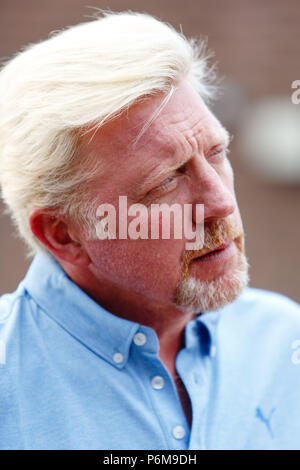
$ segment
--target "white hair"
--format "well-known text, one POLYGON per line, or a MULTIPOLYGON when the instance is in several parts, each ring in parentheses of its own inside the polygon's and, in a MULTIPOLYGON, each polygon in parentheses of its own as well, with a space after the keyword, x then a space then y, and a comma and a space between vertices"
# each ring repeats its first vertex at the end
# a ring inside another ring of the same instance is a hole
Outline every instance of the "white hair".
MULTIPOLYGON (((127 12, 116 13, 104 12, 102 17, 54 33, 46 40, 27 47, 4 65, 0 73, 0 181, 3 199, 20 235, 26 240, 32 256, 37 250, 46 249, 32 234, 29 224, 29 215, 34 208, 43 208, 59 210, 61 214, 79 218, 87 196, 86 183, 94 176, 96 169, 87 163, 88 155, 84 161, 80 147, 80 138, 87 128, 96 129, 144 97, 160 92, 171 93, 181 79, 186 78, 205 100, 213 95, 214 87, 211 83, 211 70, 207 65, 204 42, 187 39, 170 26, 146 14, 127 12)), ((101 167, 101 156, 97 168, 101 167)))

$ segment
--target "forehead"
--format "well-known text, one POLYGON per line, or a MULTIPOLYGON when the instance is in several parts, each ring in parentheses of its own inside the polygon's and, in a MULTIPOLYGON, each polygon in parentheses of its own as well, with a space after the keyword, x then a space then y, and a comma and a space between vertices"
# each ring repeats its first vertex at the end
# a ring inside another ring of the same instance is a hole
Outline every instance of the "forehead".
POLYGON ((188 151, 190 146, 190 152, 204 149, 218 141, 228 140, 228 136, 227 132, 211 112, 197 93, 188 83, 183 81, 156 118, 155 114, 163 101, 161 97, 159 102, 155 103, 151 103, 151 110, 148 108, 144 120, 151 123, 147 130, 138 141, 141 147, 162 149, 163 153, 166 154, 168 150, 172 154, 179 150, 184 151, 188 151), (154 116, 153 123, 150 119, 154 116))
POLYGON ((159 113, 157 113, 167 95, 161 94, 150 97, 144 101, 131 107, 126 113, 103 126, 88 145, 99 151, 101 155, 109 153, 109 160, 119 157, 121 163, 125 157, 144 155, 156 152, 157 156, 161 153, 165 156, 181 149, 186 151, 187 145, 192 147, 196 144, 204 147, 220 140, 227 140, 229 135, 209 110, 197 93, 188 82, 183 81, 178 87, 159 113))

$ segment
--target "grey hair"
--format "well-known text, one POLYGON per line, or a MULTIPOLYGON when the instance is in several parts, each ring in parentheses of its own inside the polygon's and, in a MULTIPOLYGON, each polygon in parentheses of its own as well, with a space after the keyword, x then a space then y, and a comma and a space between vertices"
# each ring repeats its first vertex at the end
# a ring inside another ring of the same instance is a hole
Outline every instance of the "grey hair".
MULTIPOLYGON (((62 214, 84 222, 83 212, 87 206, 86 183, 92 179, 101 166, 101 157, 96 166, 89 164, 87 155, 83 161, 80 139, 87 128, 96 130, 147 95, 163 92, 169 97, 179 81, 185 77, 206 101, 213 97, 215 90, 213 83, 214 70, 208 67, 204 41, 188 40, 171 26, 145 14, 130 12, 103 12, 101 17, 55 33, 46 40, 27 47, 4 65, 0 73, 0 181, 3 199, 19 233, 27 243, 30 255, 41 249, 46 249, 32 233, 29 224, 29 215, 34 208, 44 208, 58 210, 62 214)), ((141 134, 145 129, 151 122, 144 125, 141 134)))

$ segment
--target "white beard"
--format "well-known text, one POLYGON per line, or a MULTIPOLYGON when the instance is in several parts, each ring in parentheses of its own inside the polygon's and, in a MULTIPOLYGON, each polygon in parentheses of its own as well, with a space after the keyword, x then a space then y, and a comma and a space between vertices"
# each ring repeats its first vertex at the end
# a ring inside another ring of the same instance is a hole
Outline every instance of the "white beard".
POLYGON ((248 264, 247 259, 243 251, 239 250, 238 255, 237 265, 233 272, 227 273, 214 280, 200 280, 193 277, 184 278, 178 283, 175 299, 176 305, 183 311, 197 314, 215 310, 223 307, 236 299, 247 285, 249 281, 248 270, 248 264))

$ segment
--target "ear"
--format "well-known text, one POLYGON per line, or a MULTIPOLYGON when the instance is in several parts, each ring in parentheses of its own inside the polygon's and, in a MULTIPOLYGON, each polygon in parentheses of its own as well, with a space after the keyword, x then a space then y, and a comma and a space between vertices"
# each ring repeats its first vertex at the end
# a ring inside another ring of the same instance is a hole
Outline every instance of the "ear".
POLYGON ((34 209, 29 216, 29 220, 31 231, 40 242, 48 248, 51 253, 61 260, 63 260, 78 266, 88 266, 90 263, 90 259, 83 246, 80 241, 80 237, 67 221, 59 215, 44 209, 34 209))

